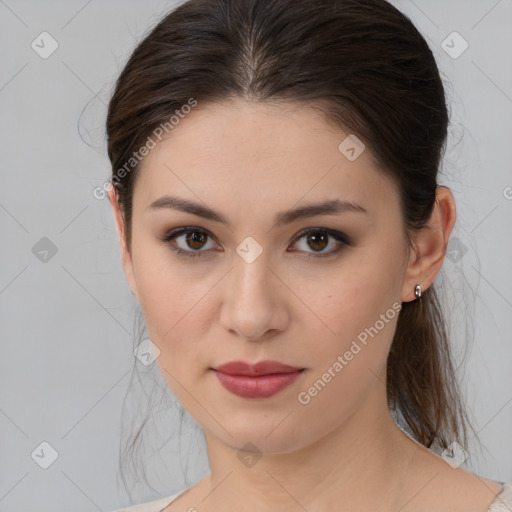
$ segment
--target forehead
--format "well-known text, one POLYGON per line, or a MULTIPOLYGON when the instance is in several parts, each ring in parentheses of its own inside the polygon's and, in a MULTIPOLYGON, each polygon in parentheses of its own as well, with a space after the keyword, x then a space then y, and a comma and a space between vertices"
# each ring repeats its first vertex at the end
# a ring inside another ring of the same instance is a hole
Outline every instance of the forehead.
POLYGON ((271 203, 296 203, 303 198, 312 200, 338 197, 385 206, 386 201, 396 200, 396 191, 393 184, 376 168, 372 154, 367 148, 352 162, 340 148, 350 134, 325 120, 321 113, 309 106, 296 104, 250 103, 243 100, 233 100, 228 102, 199 104, 173 128, 168 137, 156 145, 141 162, 134 192, 134 203, 147 204, 166 193, 198 199, 216 197, 216 205, 229 205, 241 201, 247 206, 270 207, 271 203))

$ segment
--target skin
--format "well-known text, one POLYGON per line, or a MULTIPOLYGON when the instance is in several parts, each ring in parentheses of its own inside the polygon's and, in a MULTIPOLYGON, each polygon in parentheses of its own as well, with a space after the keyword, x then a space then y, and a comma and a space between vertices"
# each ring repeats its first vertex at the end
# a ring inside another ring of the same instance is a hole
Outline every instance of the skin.
POLYGON ((501 488, 496 483, 447 464, 442 458, 414 441, 397 427, 387 407, 385 366, 398 316, 389 321, 307 405, 298 402, 298 393, 308 390, 366 328, 372 326, 395 304, 415 300, 414 289, 418 283, 426 291, 440 271, 456 216, 454 199, 448 188, 438 187, 436 205, 428 225, 417 234, 411 248, 405 241, 396 185, 376 169, 368 148, 354 161, 349 161, 337 148, 348 134, 327 122, 315 111, 304 106, 249 103, 239 99, 221 104, 199 104, 176 128, 143 159, 134 190, 131 252, 126 245, 124 221, 114 192, 109 193, 119 236, 123 265, 131 290, 141 304, 150 338, 160 351, 157 364, 176 398, 204 429, 211 472, 165 509, 209 511, 315 511, 344 510, 484 512, 501 488), (296 382, 270 398, 256 400, 237 397, 222 387, 211 368, 238 359, 254 362, 268 358, 306 369, 296 382), (366 211, 317 216, 274 227, 274 215, 285 210, 329 199, 349 200, 364 207, 366 211), (150 209, 149 204, 167 194, 195 201, 221 212, 231 225, 168 208, 150 209), (305 228, 331 229, 348 235, 351 244, 341 244, 331 237, 318 244, 296 236, 305 228), (209 236, 189 246, 185 236, 166 243, 160 238, 178 227, 190 227, 209 236), (250 264, 235 249, 250 235, 264 251, 250 264), (257 461, 251 465, 244 464, 241 449, 249 442, 257 448, 257 461), (188 252, 203 251, 198 259, 177 255, 169 247, 175 245, 188 252), (314 255, 333 251, 341 245, 341 251, 323 259, 314 255))

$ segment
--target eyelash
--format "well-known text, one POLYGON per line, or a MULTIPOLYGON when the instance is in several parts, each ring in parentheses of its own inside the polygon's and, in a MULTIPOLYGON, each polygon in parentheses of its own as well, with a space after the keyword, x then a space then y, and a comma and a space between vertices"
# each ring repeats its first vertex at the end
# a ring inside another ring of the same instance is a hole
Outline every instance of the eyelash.
MULTIPOLYGON (((306 253, 306 258, 325 258, 333 256, 340 252, 344 246, 350 246, 351 243, 348 237, 343 233, 325 228, 307 228, 299 233, 292 242, 295 243, 304 237, 312 233, 324 233, 333 238, 341 244, 337 248, 326 253, 306 253)), ((185 234, 196 232, 206 234, 208 237, 213 238, 208 231, 198 228, 186 227, 184 228, 179 228, 170 232, 163 237, 159 237, 163 242, 167 244, 169 248, 180 256, 194 258, 203 257, 200 252, 208 252, 206 251, 187 251, 173 245, 170 242, 176 238, 185 234)))

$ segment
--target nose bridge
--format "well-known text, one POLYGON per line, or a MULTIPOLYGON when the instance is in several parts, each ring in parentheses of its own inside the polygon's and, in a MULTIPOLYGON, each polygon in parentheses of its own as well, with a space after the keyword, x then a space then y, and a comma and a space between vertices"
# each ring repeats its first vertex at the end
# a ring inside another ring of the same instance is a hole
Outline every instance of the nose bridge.
POLYGON ((225 328, 232 331, 236 331, 240 336, 250 339, 256 339, 264 335, 266 331, 279 327, 275 322, 278 313, 277 296, 273 281, 274 277, 268 266, 269 262, 267 256, 263 250, 259 250, 253 242, 247 241, 239 245, 233 263, 234 267, 228 282, 229 289, 225 296, 221 320, 225 328))
POLYGON ((246 236, 238 245, 235 249, 234 262, 235 267, 234 274, 236 280, 242 288, 251 293, 262 293, 258 288, 268 287, 268 281, 270 272, 268 268, 269 260, 269 251, 265 250, 262 244, 252 236, 246 236))
MULTIPOLYGON (((244 304, 253 308, 260 308, 264 304, 269 304, 271 296, 270 291, 272 274, 268 267, 268 259, 265 253, 262 252, 256 256, 253 248, 249 248, 248 252, 241 256, 238 254, 234 260, 234 270, 233 274, 235 294, 234 295, 237 299, 237 303, 242 307, 244 304)), ((240 251, 238 247, 237 253, 240 251)))

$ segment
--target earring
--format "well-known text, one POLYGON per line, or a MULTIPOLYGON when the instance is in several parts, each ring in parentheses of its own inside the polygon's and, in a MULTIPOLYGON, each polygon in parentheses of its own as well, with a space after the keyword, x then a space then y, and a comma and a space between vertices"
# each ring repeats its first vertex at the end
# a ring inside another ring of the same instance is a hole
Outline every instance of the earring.
POLYGON ((422 286, 418 285, 415 288, 415 297, 418 299, 420 299, 422 294, 421 287, 422 286))

